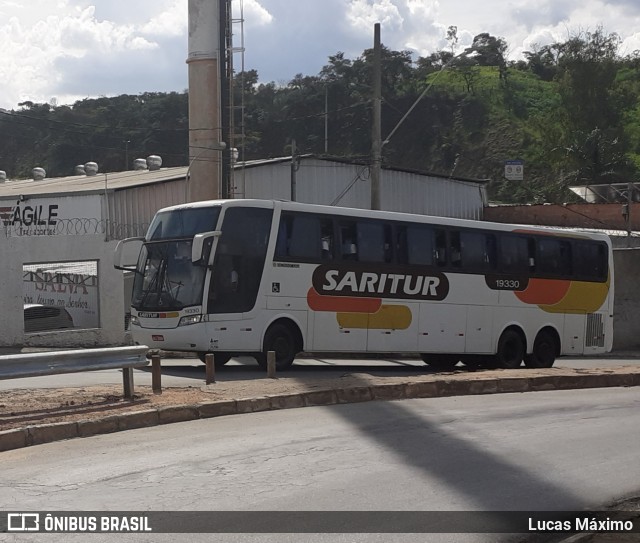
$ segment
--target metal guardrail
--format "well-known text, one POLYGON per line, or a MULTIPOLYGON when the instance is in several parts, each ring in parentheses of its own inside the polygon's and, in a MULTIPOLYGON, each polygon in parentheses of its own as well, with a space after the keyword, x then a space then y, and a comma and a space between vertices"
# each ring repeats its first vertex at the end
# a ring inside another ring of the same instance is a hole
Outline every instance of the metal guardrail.
POLYGON ((123 377, 124 397, 133 399, 133 368, 148 366, 146 355, 149 349, 146 345, 134 347, 121 347, 97 349, 89 349, 62 351, 18 354, 0 356, 0 380, 5 379, 22 378, 111 369, 123 369, 123 377))

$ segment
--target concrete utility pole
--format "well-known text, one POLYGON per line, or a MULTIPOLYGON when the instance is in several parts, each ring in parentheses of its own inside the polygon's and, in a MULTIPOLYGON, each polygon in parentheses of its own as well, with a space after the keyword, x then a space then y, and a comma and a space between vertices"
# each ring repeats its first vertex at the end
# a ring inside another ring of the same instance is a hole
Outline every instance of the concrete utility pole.
POLYGON ((290 183, 291 201, 297 201, 297 171, 299 166, 297 152, 296 144, 296 140, 292 138, 291 145, 291 179, 290 183))
POLYGON ((372 135, 372 142, 371 191, 371 210, 380 210, 380 187, 382 155, 381 130, 381 50, 380 23, 376 23, 374 29, 373 86, 373 112, 372 135))
POLYGON ((221 196, 221 150, 225 144, 221 142, 220 81, 220 70, 225 58, 220 51, 220 32, 221 26, 219 0, 188 0, 189 22, 188 54, 189 90, 189 147, 190 173, 187 180, 187 202, 216 199, 221 196))
POLYGON ((329 143, 328 136, 328 84, 325 84, 325 102, 324 125, 324 151, 325 155, 328 154, 328 141, 329 143))

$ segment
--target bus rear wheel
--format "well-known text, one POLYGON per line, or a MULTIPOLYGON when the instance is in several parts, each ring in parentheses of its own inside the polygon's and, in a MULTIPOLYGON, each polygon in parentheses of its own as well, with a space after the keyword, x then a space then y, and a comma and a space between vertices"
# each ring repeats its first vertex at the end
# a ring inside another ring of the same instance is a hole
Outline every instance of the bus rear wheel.
POLYGON ((207 352, 198 352, 198 358, 205 364, 207 354, 214 354, 214 367, 221 367, 225 365, 232 357, 231 353, 215 352, 211 353, 207 352))
POLYGON ((523 340, 519 333, 512 329, 507 329, 499 339, 497 352, 495 358, 496 366, 500 368, 511 369, 519 368, 521 366, 525 352, 525 348, 523 340))
POLYGON ((291 367, 298 352, 296 337, 290 326, 280 323, 274 323, 267 331, 264 338, 263 351, 256 356, 258 364, 265 369, 267 368, 267 354, 270 350, 275 352, 276 370, 285 370, 291 367))
POLYGON ((454 369, 461 357, 457 355, 437 354, 421 354, 422 360, 431 368, 437 371, 449 371, 454 369))
POLYGON ((530 368, 548 368, 552 367, 555 361, 557 350, 557 343, 555 338, 552 333, 542 330, 537 336, 534 342, 533 351, 530 355, 525 355, 525 365, 530 368))

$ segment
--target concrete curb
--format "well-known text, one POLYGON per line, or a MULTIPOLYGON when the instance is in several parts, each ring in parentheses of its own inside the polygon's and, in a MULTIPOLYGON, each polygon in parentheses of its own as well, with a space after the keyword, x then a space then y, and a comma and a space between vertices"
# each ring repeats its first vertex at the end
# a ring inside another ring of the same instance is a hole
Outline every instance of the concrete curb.
POLYGON ((196 404, 167 406, 108 416, 97 419, 29 426, 0 432, 0 452, 67 439, 92 436, 145 427, 230 415, 293 408, 331 405, 381 400, 385 401, 405 399, 537 391, 640 386, 640 368, 624 368, 623 371, 602 373, 576 372, 566 375, 524 375, 499 377, 491 376, 483 377, 473 373, 464 379, 450 374, 427 381, 379 384, 293 393, 206 402, 196 404))

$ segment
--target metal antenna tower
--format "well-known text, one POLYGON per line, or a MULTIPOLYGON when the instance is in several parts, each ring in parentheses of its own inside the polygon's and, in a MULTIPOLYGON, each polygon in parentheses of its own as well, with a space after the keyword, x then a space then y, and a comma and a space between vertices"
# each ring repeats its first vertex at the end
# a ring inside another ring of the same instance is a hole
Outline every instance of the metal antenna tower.
POLYGON ((245 195, 244 166, 237 172, 233 166, 239 161, 243 165, 245 161, 245 53, 244 28, 244 0, 235 0, 234 4, 239 12, 234 14, 229 0, 229 48, 227 55, 229 66, 230 81, 229 90, 229 145, 231 154, 230 183, 229 197, 242 199, 245 195), (240 74, 237 78, 234 67, 234 57, 240 55, 240 74), (234 46, 234 38, 239 35, 240 46, 234 46))

